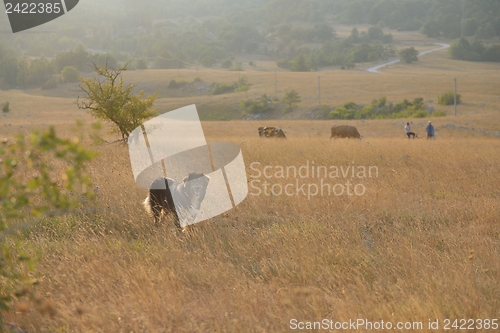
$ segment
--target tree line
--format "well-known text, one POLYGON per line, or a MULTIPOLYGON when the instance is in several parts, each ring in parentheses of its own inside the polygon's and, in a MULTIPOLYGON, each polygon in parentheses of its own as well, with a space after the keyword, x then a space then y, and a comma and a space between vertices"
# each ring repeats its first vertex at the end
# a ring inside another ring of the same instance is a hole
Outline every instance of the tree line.
POLYGON ((155 68, 178 68, 196 62, 208 67, 228 60, 238 53, 247 53, 265 55, 273 58, 284 66, 292 67, 291 61, 303 54, 309 68, 314 68, 334 64, 338 65, 383 58, 385 51, 375 44, 379 43, 384 46, 390 43, 392 36, 383 33, 381 29, 419 30, 430 37, 460 38, 462 34, 462 13, 464 14, 463 27, 464 36, 480 39, 500 36, 500 2, 493 0, 356 0, 264 0, 253 1, 203 0, 193 1, 188 7, 182 0, 171 0, 167 6, 162 0, 149 0, 147 6, 140 2, 121 2, 114 0, 103 2, 88 0, 96 5, 85 7, 78 16, 73 15, 70 22, 64 19, 51 21, 51 30, 57 30, 59 34, 13 36, 1 35, 0 40, 30 57, 52 57, 82 44, 101 53, 110 52, 119 61, 125 61, 129 58, 143 58, 154 59, 148 66, 155 68), (341 45, 331 26, 336 23, 357 24, 372 24, 371 28, 365 32, 354 33, 341 45), (316 43, 313 50, 307 48, 309 43, 316 43), (290 25, 291 20, 298 24, 290 25))
POLYGON ((118 68, 118 63, 115 57, 110 53, 90 53, 81 45, 72 50, 58 54, 51 60, 44 58, 31 58, 0 45, 0 78, 11 87, 20 87, 24 88, 33 87, 41 87, 45 89, 55 88, 57 81, 52 75, 60 73, 62 82, 77 82, 81 71, 87 72, 92 69, 93 63, 101 67, 107 64, 110 68, 118 68))

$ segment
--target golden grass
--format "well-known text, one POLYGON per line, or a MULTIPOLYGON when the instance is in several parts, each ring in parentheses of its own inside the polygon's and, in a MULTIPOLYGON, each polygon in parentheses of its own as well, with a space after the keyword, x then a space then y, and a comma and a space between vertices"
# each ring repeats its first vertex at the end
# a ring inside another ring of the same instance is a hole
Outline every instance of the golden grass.
MULTIPOLYGON (((254 122, 203 123, 208 141, 233 141, 241 146, 249 180, 261 179, 249 164, 259 161, 261 170, 265 165, 300 167, 308 162, 328 166, 377 166, 379 177, 351 180, 367 187, 364 196, 315 196, 309 200, 303 196, 250 196, 235 209, 210 221, 201 223, 188 233, 179 235, 167 220, 159 228, 142 212, 141 202, 147 193, 135 187, 130 170, 126 146, 100 146, 101 156, 90 166, 94 181, 101 189, 97 212, 72 216, 56 221, 45 221, 25 232, 27 249, 43 251, 44 256, 38 267, 41 283, 36 292, 42 300, 30 307, 23 303, 19 306, 24 312, 11 311, 7 319, 30 331, 163 332, 277 332, 288 331, 290 319, 317 321, 326 318, 337 320, 364 318, 374 321, 422 321, 426 326, 429 319, 462 318, 493 318, 500 312, 500 212, 498 208, 500 177, 498 171, 500 142, 492 138, 420 140, 373 138, 362 140, 329 140, 327 134, 306 136, 308 125, 319 127, 320 122, 288 122, 283 127, 297 125, 284 142, 257 138, 254 122), (228 131, 221 135, 220 126, 228 131)), ((285 185, 296 180, 271 178, 270 183, 285 185)), ((319 183, 318 179, 299 179, 301 183, 319 183)), ((334 184, 351 179, 327 179, 334 184)))

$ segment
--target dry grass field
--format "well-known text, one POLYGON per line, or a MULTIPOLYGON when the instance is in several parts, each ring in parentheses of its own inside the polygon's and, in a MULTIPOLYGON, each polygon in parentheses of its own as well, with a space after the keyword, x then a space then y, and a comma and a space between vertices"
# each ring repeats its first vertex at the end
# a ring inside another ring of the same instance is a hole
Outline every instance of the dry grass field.
MULTIPOLYGON (((127 147, 121 144, 93 146, 88 133, 74 131, 75 119, 82 119, 88 125, 93 121, 75 106, 74 92, 62 87, 56 97, 42 96, 40 91, 0 91, 0 101, 11 100, 11 114, 0 117, 0 129, 3 136, 53 124, 62 136, 83 135, 84 143, 101 154, 88 166, 94 184, 100 188, 97 201, 83 213, 43 221, 21 231, 21 241, 29 253, 43 253, 35 274, 39 281, 35 300, 17 303, 5 318, 28 332, 290 332, 290 321, 320 321, 325 318, 337 321, 364 319, 374 322, 422 322, 424 327, 406 330, 410 332, 428 331, 428 321, 440 320, 438 332, 444 331, 444 319, 500 319, 500 138, 477 130, 500 132, 499 65, 449 61, 441 51, 424 56, 416 65, 393 64, 381 74, 370 74, 361 70, 343 71, 334 69, 313 73, 278 72, 279 93, 295 87, 303 97, 299 109, 315 106, 318 74, 321 78, 323 104, 336 105, 352 100, 362 104, 384 95, 395 102, 420 96, 437 108, 447 110, 450 116, 432 119, 437 129, 437 140, 406 139, 401 120, 344 121, 358 128, 364 140, 328 140, 332 121, 282 119, 261 121, 203 121, 207 142, 232 141, 241 147, 250 184, 248 198, 233 210, 197 225, 184 234, 176 231, 168 219, 157 227, 140 206, 147 193, 134 184, 127 147), (356 169, 356 173, 329 177, 259 176, 264 167, 312 165, 356 169), (450 107, 437 107, 437 95, 452 88, 456 76, 464 102, 455 118, 450 107), (325 183, 346 185, 348 181, 358 193, 319 193, 308 198, 307 190, 325 183), (289 139, 277 141, 258 138, 258 126, 278 126, 284 129, 289 139), (371 167, 378 172, 359 178, 359 167, 371 167), (293 184, 293 195, 277 194, 286 184, 293 184), (264 181, 271 183, 276 195, 264 195, 264 181), (294 187, 304 185, 305 193, 294 187), (475 130, 460 130, 459 125, 475 130)), ((155 106, 162 112, 195 103, 203 116, 203 109, 225 104, 237 108, 242 98, 274 93, 274 72, 248 70, 243 73, 253 85, 247 93, 159 99, 155 106)), ((127 71, 126 80, 149 92, 167 85, 177 71, 127 71)), ((237 73, 213 70, 199 74, 207 82, 230 82, 237 79, 237 73)), ((413 119, 415 131, 423 138, 426 119, 413 119)), ((191 81, 195 75, 195 69, 179 71, 180 78, 191 81)), ((110 141, 119 137, 102 133, 110 141)))

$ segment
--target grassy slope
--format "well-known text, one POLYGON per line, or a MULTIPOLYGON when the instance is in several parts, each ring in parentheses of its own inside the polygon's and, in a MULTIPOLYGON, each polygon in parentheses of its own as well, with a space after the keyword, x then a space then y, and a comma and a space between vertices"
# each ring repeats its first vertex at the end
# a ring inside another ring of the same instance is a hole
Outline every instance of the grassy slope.
MULTIPOLYGON (((308 162, 328 166, 377 166, 380 176, 367 179, 336 178, 324 179, 329 183, 361 183, 367 188, 364 196, 314 196, 309 200, 304 196, 249 196, 238 208, 209 222, 203 222, 189 234, 177 234, 169 222, 158 228, 143 214, 140 203, 146 193, 134 186, 128 166, 126 147, 107 146, 100 149, 101 157, 92 164, 93 179, 101 187, 98 214, 70 217, 57 223, 45 222, 27 232, 27 248, 43 250, 45 255, 39 267, 42 283, 36 292, 58 311, 53 318, 38 313, 36 305, 26 313, 13 313, 8 319, 34 331, 65 326, 72 330, 189 332, 194 331, 286 331, 291 318, 306 320, 365 318, 375 321, 425 321, 429 318, 492 318, 500 311, 499 221, 499 141, 491 138, 456 139, 442 138, 435 141, 380 138, 330 141, 325 137, 293 137, 284 142, 265 141, 255 137, 253 123, 237 124, 239 134, 220 135, 215 123, 205 128, 209 140, 231 141, 241 145, 247 167, 253 162, 260 162, 260 171, 266 165, 300 167, 308 162)), ((267 180, 272 184, 295 183, 295 178, 274 178, 267 180)), ((248 180, 266 180, 248 167, 248 180)), ((318 178, 299 179, 300 184, 321 184, 318 178)))
MULTIPOLYGON (((315 105, 317 75, 321 74, 324 103, 336 105, 352 100, 363 104, 383 95, 394 101, 421 96, 436 103, 438 94, 452 88, 453 78, 457 77, 465 105, 459 106, 459 117, 436 118, 438 140, 406 140, 401 125, 392 120, 354 122, 366 140, 328 140, 331 121, 292 120, 204 122, 203 127, 208 140, 236 142, 242 149, 249 180, 255 179, 255 172, 248 168, 252 162, 275 166, 300 166, 314 160, 316 165, 337 166, 360 165, 379 167, 379 177, 353 181, 363 183, 368 191, 362 196, 316 196, 309 200, 303 196, 250 196, 237 208, 211 222, 200 223, 190 234, 177 234, 168 222, 157 228, 143 212, 140 203, 147 193, 134 185, 126 147, 117 145, 97 147, 102 155, 91 164, 92 179, 101 189, 97 213, 44 222, 24 232, 26 248, 33 252, 40 250, 45 254, 38 267, 41 283, 36 293, 43 301, 38 305, 17 305, 7 319, 30 331, 163 331, 168 332, 223 331, 227 332, 288 331, 290 319, 309 320, 366 318, 373 321, 424 321, 437 318, 492 318, 500 313, 500 212, 499 139, 472 131, 451 130, 440 126, 450 123, 498 132, 500 127, 497 65, 450 61, 439 52, 421 58, 418 64, 390 66, 381 76, 356 70, 313 73, 279 73, 279 91, 296 87, 303 97, 302 109, 315 105), (285 141, 268 141, 257 138, 256 127, 268 125, 281 126, 289 138, 285 141), (47 316, 47 308, 56 308, 56 316, 47 316)), ((89 117, 76 109, 73 98, 49 98, 12 90, 0 92, 0 100, 11 100, 12 113, 5 117, 0 116, 2 136, 51 123, 65 136, 78 134, 72 128, 76 117, 91 122, 89 117)), ((237 106, 246 93, 207 97, 163 99, 156 104, 162 112, 193 103, 210 107, 226 104, 237 106)), ((153 90, 158 82, 176 78, 176 71, 127 72, 126 79, 138 82, 138 88, 153 90)), ((253 85, 248 96, 274 93, 274 73, 247 71, 243 73, 253 85)), ((205 81, 230 82, 237 79, 237 72, 213 71, 212 76, 202 77, 205 81)), ((413 128, 423 137, 424 120, 416 120, 413 128)), ((272 178, 270 182, 283 185, 296 180, 272 178)), ((195 72, 186 70, 179 72, 191 81, 195 72)), ((347 181, 341 178, 327 180, 332 184, 347 181)), ((298 179, 302 182, 319 183, 318 179, 298 179)))

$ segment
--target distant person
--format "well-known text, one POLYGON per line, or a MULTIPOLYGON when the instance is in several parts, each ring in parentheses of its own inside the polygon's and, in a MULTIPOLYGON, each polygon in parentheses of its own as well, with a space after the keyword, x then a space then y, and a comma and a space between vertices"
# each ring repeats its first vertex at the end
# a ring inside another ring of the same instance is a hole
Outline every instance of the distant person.
POLYGON ((429 121, 427 126, 426 129, 427 135, 427 139, 431 138, 435 138, 434 134, 435 132, 434 126, 432 125, 431 121, 429 121))
POLYGON ((410 124, 408 121, 405 127, 405 130, 409 140, 412 135, 414 139, 416 135, 415 133, 411 131, 410 124))

